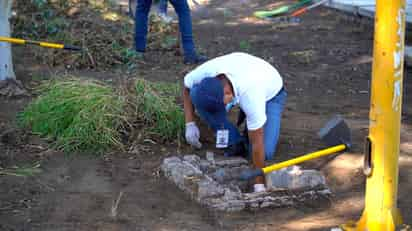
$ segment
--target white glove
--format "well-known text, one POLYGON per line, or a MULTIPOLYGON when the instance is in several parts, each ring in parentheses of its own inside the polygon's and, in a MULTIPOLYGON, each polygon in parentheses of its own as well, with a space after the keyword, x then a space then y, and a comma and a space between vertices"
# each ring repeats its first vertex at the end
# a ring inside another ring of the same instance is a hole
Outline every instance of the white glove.
POLYGON ((189 144, 199 149, 203 146, 202 145, 199 140, 200 136, 200 132, 199 129, 195 123, 196 122, 188 122, 190 123, 186 123, 185 137, 188 144, 189 144))
POLYGON ((255 193, 259 192, 263 192, 266 191, 265 185, 263 184, 254 184, 254 191, 255 193))

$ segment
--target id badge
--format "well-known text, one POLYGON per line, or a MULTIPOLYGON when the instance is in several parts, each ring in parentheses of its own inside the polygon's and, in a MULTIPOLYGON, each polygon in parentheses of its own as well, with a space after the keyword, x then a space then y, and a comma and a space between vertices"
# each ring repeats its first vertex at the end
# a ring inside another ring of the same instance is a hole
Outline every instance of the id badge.
POLYGON ((229 130, 225 129, 222 129, 217 131, 216 140, 216 148, 226 148, 228 147, 229 135, 229 130))

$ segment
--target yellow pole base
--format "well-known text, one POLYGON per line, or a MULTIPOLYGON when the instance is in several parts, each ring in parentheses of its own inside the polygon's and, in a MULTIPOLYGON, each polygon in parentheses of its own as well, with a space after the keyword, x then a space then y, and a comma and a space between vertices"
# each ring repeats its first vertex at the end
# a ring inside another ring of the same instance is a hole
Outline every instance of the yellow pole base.
POLYGON ((395 231, 395 229, 403 224, 403 220, 400 212, 397 208, 396 211, 390 211, 392 210, 387 211, 387 213, 386 220, 382 221, 369 219, 368 215, 364 212, 363 216, 361 218, 358 222, 353 221, 349 221, 349 222, 340 226, 341 229, 345 231, 395 231))

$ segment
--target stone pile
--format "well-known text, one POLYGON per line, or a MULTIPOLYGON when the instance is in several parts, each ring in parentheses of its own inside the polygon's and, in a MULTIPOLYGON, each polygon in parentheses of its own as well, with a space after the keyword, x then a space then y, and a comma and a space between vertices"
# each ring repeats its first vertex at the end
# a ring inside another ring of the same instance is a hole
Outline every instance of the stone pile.
POLYGON ((277 171, 267 175, 266 179, 268 191, 259 193, 250 193, 251 183, 239 180, 240 173, 250 169, 247 160, 239 157, 234 157, 226 158, 222 157, 216 158, 213 153, 207 152, 205 160, 196 155, 188 155, 181 157, 174 156, 164 159, 161 168, 164 175, 170 180, 176 184, 178 188, 187 193, 196 201, 207 208, 214 210, 227 212, 245 210, 255 210, 260 208, 275 207, 295 206, 300 203, 312 202, 329 198, 331 193, 325 183, 325 179, 318 170, 302 170, 298 167, 294 166, 277 171))

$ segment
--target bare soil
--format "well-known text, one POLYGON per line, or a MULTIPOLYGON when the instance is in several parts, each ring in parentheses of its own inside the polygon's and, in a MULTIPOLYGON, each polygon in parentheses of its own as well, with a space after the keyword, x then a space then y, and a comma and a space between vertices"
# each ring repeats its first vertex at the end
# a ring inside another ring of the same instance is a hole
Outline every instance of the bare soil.
MULTIPOLYGON (((286 24, 259 20, 249 17, 253 11, 275 5, 270 1, 235 0, 217 1, 213 0, 200 9, 193 11, 194 34, 200 51, 212 57, 236 51, 244 51, 266 59, 276 67, 283 77, 288 94, 287 105, 283 116, 280 142, 275 161, 281 161, 324 147, 316 135, 319 128, 335 114, 342 114, 352 130, 354 144, 351 151, 340 155, 313 161, 303 166, 322 170, 334 194, 331 202, 314 205, 228 214, 217 214, 202 208, 162 177, 158 169, 162 159, 170 155, 194 153, 204 156, 206 150, 196 151, 186 146, 178 150, 174 145, 145 143, 140 144, 132 151, 124 153, 108 153, 103 157, 72 155, 66 155, 48 148, 48 142, 16 127, 16 116, 33 97, 23 97, 10 99, 0 98, 0 166, 4 168, 40 162, 43 172, 33 177, 19 177, 0 175, 0 230, 79 231, 93 230, 106 231, 130 230, 328 230, 351 219, 357 220, 363 210, 365 178, 361 170, 364 137, 368 134, 368 124, 373 36, 373 23, 369 20, 350 17, 342 13, 324 8, 318 8, 302 16, 300 23, 286 24)), ((108 82, 138 77, 172 82, 181 81, 185 73, 194 67, 182 65, 182 58, 175 53, 149 49, 144 60, 135 73, 80 71, 72 74, 101 79, 108 82)), ((398 204, 406 223, 412 223, 412 199, 409 195, 412 189, 412 90, 411 69, 405 68, 404 84, 398 204)), ((29 89, 42 78, 66 71, 41 65, 30 57, 30 48, 14 47, 15 68, 19 80, 29 89)), ((213 146, 213 140, 205 135, 201 138, 208 148, 213 146)), ((203 134, 210 134, 206 129, 203 134)))

